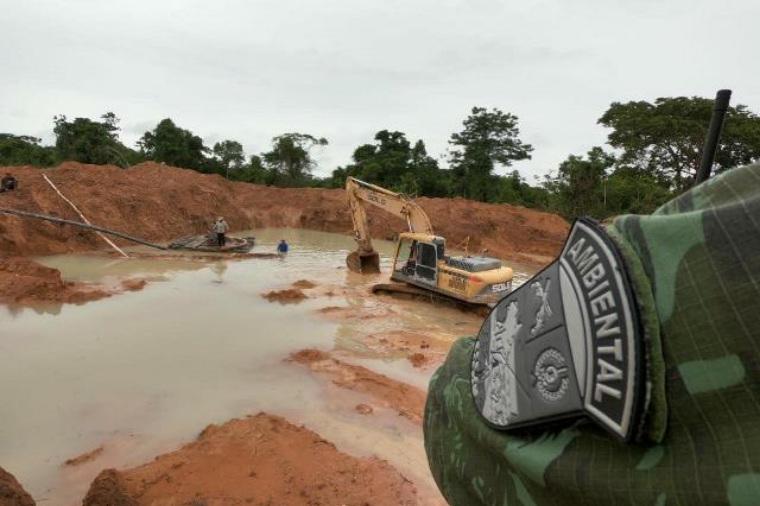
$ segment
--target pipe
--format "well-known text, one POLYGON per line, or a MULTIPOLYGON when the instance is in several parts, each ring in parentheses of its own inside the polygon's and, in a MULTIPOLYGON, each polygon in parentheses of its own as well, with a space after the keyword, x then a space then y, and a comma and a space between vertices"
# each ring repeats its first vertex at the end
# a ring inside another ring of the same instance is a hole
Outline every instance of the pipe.
POLYGON ((724 89, 718 91, 715 99, 713 111, 708 133, 704 144, 702 160, 695 179, 695 185, 699 184, 710 177, 722 130, 726 113, 729 105, 732 90, 724 89))
POLYGON ((168 248, 137 238, 115 231, 94 225, 84 223, 45 215, 5 208, 0 208, 0 214, 4 214, 15 215, 30 218, 71 225, 100 232, 107 234, 140 244, 161 250, 167 250, 168 248))

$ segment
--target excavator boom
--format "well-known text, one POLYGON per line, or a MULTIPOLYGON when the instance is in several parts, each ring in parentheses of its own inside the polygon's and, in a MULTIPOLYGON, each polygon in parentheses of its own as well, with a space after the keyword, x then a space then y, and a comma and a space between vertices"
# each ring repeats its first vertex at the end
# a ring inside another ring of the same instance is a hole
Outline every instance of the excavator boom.
POLYGON ((410 232, 433 234, 432 226, 428 217, 419 205, 409 197, 348 176, 346 183, 346 187, 354 230, 355 238, 358 248, 347 257, 347 265, 352 271, 366 273, 379 272, 379 256, 373 247, 369 231, 369 226, 364 204, 368 203, 403 219, 407 223, 410 232))

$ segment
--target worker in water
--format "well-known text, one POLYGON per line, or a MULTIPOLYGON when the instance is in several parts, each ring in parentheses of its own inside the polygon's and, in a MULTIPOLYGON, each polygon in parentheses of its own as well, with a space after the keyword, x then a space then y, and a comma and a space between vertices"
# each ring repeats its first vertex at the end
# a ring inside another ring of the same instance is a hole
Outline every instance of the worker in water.
POLYGON ((605 225, 581 219, 573 225, 559 259, 500 301, 476 336, 460 339, 453 345, 444 364, 432 377, 426 403, 423 427, 428 462, 437 484, 450 506, 553 505, 760 505, 760 184, 760 164, 727 170, 663 205, 651 215, 622 215, 605 225), (503 368, 500 355, 515 366, 503 368))
POLYGON ((277 250, 280 255, 288 254, 289 246, 285 239, 281 239, 279 245, 278 243, 277 250))
POLYGON ((18 189, 18 182, 16 178, 10 173, 6 173, 6 175, 0 181, 0 193, 4 192, 8 192, 13 190, 18 189))
POLYGON ((227 223, 223 217, 218 217, 215 223, 214 222, 213 230, 216 235, 218 245, 220 248, 224 246, 226 241, 225 235, 229 229, 229 227, 227 223))

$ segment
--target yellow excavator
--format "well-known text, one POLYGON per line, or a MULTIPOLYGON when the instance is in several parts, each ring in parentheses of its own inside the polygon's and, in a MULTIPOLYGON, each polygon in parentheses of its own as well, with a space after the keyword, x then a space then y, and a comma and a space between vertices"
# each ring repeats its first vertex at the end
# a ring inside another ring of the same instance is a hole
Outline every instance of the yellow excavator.
POLYGON ((379 254, 373 247, 369 232, 369 225, 365 208, 365 202, 401 218, 407 223, 409 231, 398 234, 393 261, 391 280, 397 283, 374 285, 373 293, 401 293, 411 295, 440 296, 478 306, 494 304, 512 290, 513 269, 504 266, 495 258, 470 256, 456 257, 446 255, 444 238, 435 235, 429 218, 419 205, 407 195, 396 193, 348 176, 346 183, 346 188, 352 218, 357 249, 348 255, 346 261, 348 268, 358 273, 380 273, 379 254))

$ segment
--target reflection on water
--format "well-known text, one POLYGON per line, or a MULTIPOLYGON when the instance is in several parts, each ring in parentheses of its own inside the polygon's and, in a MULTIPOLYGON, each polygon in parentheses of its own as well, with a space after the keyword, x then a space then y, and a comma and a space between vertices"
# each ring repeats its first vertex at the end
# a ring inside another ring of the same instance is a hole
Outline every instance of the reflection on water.
MULTIPOLYGON (((424 388, 431 371, 414 370, 402 355, 373 353, 361 344, 362 335, 403 330, 437 335, 440 340, 452 340, 475 327, 478 321, 453 309, 438 309, 430 304, 369 296, 368 286, 388 276, 360 276, 345 269, 345 255, 355 246, 350 236, 289 229, 256 231, 240 234, 257 236, 256 252, 274 251, 280 238, 288 239, 292 251, 284 258, 239 260, 132 259, 90 256, 58 256, 41 259, 44 264, 60 269, 67 280, 102 281, 127 276, 160 279, 142 290, 83 305, 45 306, 21 310, 0 309, 0 464, 14 474, 38 501, 53 506, 80 502, 90 480, 102 468, 134 466, 195 437, 205 425, 264 410, 304 424, 354 454, 376 453, 399 466, 412 467, 422 476, 427 475, 420 430, 401 417, 381 414, 363 418, 350 409, 363 398, 347 392, 333 399, 305 368, 282 362, 291 352, 311 346, 329 349, 336 347, 356 362, 424 388), (268 304, 259 294, 304 279, 345 289, 311 298, 299 305, 268 304), (314 310, 327 306, 349 307, 369 311, 387 311, 389 317, 334 321, 318 316, 314 310), (105 452, 93 462, 76 468, 64 468, 63 461, 104 444, 105 452)), ((376 241, 387 274, 392 243, 376 241)))

